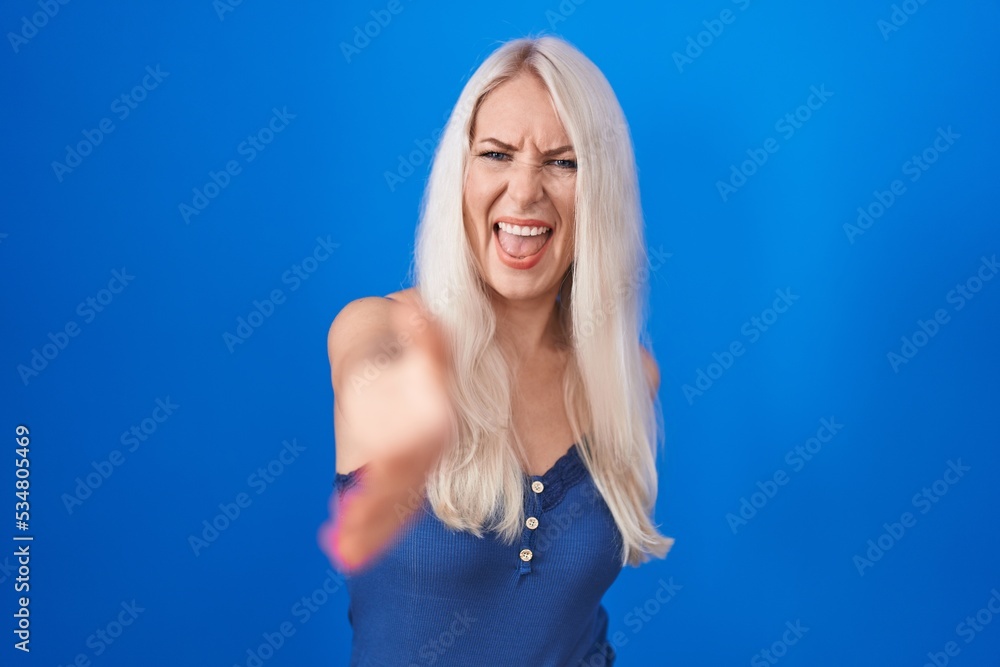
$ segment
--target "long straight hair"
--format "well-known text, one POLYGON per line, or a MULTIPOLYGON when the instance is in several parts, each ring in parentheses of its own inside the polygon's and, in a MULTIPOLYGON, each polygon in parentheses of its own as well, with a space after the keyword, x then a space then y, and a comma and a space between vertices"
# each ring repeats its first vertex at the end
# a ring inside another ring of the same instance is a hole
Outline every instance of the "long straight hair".
POLYGON ((607 79, 585 55, 562 39, 546 36, 507 41, 479 66, 464 87, 438 144, 421 208, 415 255, 415 282, 424 303, 437 318, 452 347, 455 396, 458 420, 457 438, 428 477, 427 498, 439 519, 447 526, 481 536, 488 529, 512 545, 523 527, 524 451, 512 428, 512 369, 496 336, 496 318, 486 285, 477 268, 463 222, 463 193, 475 115, 484 98, 500 84, 525 71, 538 76, 547 88, 577 156, 574 259, 556 302, 571 351, 563 389, 567 413, 580 456, 620 530, 622 564, 638 565, 653 556, 664 558, 674 541, 660 534, 652 519, 657 491, 656 454, 661 435, 658 405, 650 392, 643 362, 640 335, 644 332, 647 279, 647 261, 633 147, 624 114, 607 79))

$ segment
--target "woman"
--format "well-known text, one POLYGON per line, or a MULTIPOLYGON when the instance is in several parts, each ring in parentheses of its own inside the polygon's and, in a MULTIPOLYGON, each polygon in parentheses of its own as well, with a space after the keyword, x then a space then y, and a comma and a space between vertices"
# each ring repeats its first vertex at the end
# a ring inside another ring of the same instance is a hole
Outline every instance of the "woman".
POLYGON ((656 499, 657 365, 640 343, 646 263, 634 157, 623 113, 605 77, 582 53, 558 38, 508 41, 483 62, 463 89, 437 149, 422 208, 416 251, 416 287, 381 298, 359 299, 344 308, 329 329, 329 349, 335 400, 337 490, 320 541, 333 562, 347 575, 354 640, 352 665, 611 665, 616 652, 606 639, 608 618, 600 600, 623 566, 665 556, 673 541, 659 533, 650 516, 656 499))

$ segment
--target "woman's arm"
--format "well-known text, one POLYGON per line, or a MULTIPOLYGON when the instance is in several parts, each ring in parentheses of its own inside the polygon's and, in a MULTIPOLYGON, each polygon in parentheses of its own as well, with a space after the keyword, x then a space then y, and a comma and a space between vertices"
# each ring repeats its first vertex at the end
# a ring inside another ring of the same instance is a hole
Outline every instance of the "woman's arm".
POLYGON ((343 495, 333 525, 325 532, 324 547, 334 563, 346 571, 356 570, 383 550, 420 505, 426 477, 448 437, 451 415, 444 379, 444 354, 430 317, 412 303, 367 297, 350 303, 336 316, 327 338, 334 398, 337 471, 358 470, 358 482, 343 495))

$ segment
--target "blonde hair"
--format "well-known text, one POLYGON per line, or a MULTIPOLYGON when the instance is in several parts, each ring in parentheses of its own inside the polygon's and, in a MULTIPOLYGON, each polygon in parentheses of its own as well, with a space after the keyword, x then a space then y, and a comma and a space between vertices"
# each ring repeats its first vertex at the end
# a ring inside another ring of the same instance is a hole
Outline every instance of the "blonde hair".
POLYGON ((577 155, 574 259, 559 296, 560 317, 572 351, 563 385, 566 409, 581 458, 622 534, 621 564, 638 565, 653 556, 664 558, 674 541, 660 534, 652 520, 657 492, 656 454, 660 436, 658 404, 651 395, 644 370, 640 335, 644 330, 647 262, 633 148, 624 115, 612 88, 598 68, 577 49, 562 39, 547 36, 507 41, 480 65, 465 85, 439 142, 422 204, 415 257, 415 283, 424 302, 441 323, 453 349, 458 427, 457 440, 428 477, 427 497, 438 518, 447 526, 481 536, 486 528, 512 544, 523 530, 524 451, 511 426, 511 370, 496 336, 496 319, 487 288, 478 270, 463 224, 463 191, 475 113, 488 92, 521 72, 531 72, 544 82, 577 155))

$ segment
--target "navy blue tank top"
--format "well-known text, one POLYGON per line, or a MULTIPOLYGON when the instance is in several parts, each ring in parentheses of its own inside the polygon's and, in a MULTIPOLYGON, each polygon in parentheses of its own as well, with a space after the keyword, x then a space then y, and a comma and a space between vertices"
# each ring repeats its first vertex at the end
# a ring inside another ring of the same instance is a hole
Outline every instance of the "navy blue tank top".
MULTIPOLYGON (((490 531, 480 539, 470 533, 450 530, 434 515, 427 497, 390 547, 359 572, 345 576, 349 599, 348 619, 353 629, 351 667, 413 667, 425 665, 448 666, 612 667, 616 654, 607 639, 608 615, 600 600, 621 571, 621 534, 579 454, 575 444, 543 475, 525 476, 525 522, 518 541, 508 546, 490 531)), ((365 466, 346 474, 336 473, 334 483, 339 498, 355 483, 365 466)))

